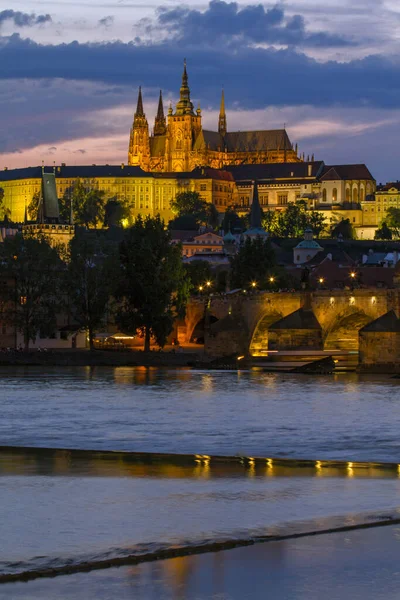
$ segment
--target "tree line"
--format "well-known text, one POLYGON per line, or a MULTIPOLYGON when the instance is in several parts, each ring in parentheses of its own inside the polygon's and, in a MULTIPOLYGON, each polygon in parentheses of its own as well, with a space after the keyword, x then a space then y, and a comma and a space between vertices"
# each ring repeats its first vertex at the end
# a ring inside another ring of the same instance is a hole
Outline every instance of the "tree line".
POLYGON ((131 335, 141 334, 145 351, 149 351, 151 338, 162 348, 173 329, 174 321, 184 316, 187 303, 192 292, 198 294, 206 280, 212 282, 208 293, 224 292, 229 288, 242 288, 250 290, 253 283, 259 289, 272 289, 286 281, 284 271, 280 272, 269 240, 247 239, 232 259, 230 268, 215 276, 209 264, 201 261, 183 265, 181 244, 171 244, 171 234, 159 216, 144 218, 138 217, 132 226, 120 231, 120 236, 116 239, 102 231, 79 228, 67 247, 51 245, 46 237, 18 234, 0 244, 0 321, 15 328, 23 337, 25 350, 39 336, 48 337, 57 330, 57 317, 64 314, 72 331, 87 331, 89 346, 93 350, 95 334, 106 329, 109 322, 115 324, 119 330, 131 335), (273 276, 274 286, 269 280, 273 276))

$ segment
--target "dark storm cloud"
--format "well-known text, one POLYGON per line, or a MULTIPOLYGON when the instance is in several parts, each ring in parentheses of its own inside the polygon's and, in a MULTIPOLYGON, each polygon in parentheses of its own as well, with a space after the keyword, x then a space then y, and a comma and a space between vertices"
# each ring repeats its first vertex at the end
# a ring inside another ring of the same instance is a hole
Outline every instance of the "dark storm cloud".
POLYGON ((43 14, 37 15, 34 13, 29 14, 24 12, 16 11, 10 9, 1 11, 0 12, 0 28, 6 21, 11 21, 17 27, 32 27, 32 26, 44 24, 48 22, 52 22, 52 17, 48 14, 43 14))
POLYGON ((230 3, 219 0, 212 0, 205 11, 201 11, 182 6, 174 8, 160 8, 155 24, 148 24, 147 31, 166 30, 178 40, 188 42, 197 39, 207 43, 213 43, 217 40, 241 39, 248 42, 290 45, 300 45, 312 47, 342 47, 354 44, 340 36, 326 33, 310 33, 306 31, 305 21, 301 15, 296 15, 286 18, 283 7, 279 6, 267 9, 261 4, 241 7, 235 2, 230 3))
POLYGON ((373 56, 344 63, 332 61, 321 63, 293 49, 256 48, 238 44, 234 49, 223 44, 216 51, 215 47, 195 44, 191 47, 178 41, 167 41, 157 44, 124 43, 119 41, 104 43, 73 43, 56 45, 41 45, 15 34, 7 38, 0 38, 0 79, 26 78, 31 79, 55 78, 93 81, 114 84, 151 87, 156 86, 173 93, 178 91, 183 56, 187 56, 190 81, 193 96, 212 106, 217 104, 220 87, 224 83, 228 100, 248 109, 264 107, 268 105, 301 105, 330 106, 334 105, 355 106, 399 107, 400 103, 400 62, 381 56, 373 56))

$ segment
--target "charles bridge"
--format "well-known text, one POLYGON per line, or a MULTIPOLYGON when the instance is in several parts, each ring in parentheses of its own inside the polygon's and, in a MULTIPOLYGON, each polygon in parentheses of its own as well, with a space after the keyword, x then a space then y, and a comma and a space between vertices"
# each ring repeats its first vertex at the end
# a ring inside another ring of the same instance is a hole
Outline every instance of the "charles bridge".
POLYGON ((214 294, 193 298, 188 305, 184 324, 179 329, 179 338, 185 342, 204 342, 205 352, 213 356, 223 356, 235 353, 261 355, 270 349, 284 350, 312 349, 321 350, 359 350, 359 330, 390 312, 392 320, 398 318, 400 306, 400 289, 368 289, 340 290, 326 290, 291 292, 243 292, 242 290, 220 295, 214 294))

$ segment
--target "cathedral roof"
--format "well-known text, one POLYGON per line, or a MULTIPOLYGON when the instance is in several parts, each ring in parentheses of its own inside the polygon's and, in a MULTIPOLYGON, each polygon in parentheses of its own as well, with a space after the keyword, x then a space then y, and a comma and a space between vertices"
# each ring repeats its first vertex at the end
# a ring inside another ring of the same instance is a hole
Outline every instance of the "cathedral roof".
POLYGON ((203 130, 199 135, 196 140, 194 149, 201 149, 205 147, 215 151, 222 151, 226 149, 229 152, 251 152, 271 150, 291 150, 292 146, 288 136, 286 130, 270 130, 229 132, 224 136, 217 132, 207 130, 203 130))
POLYGON ((224 138, 224 143, 228 151, 236 151, 251 152, 271 150, 291 150, 292 146, 286 131, 287 130, 271 130, 249 131, 228 132, 224 138))

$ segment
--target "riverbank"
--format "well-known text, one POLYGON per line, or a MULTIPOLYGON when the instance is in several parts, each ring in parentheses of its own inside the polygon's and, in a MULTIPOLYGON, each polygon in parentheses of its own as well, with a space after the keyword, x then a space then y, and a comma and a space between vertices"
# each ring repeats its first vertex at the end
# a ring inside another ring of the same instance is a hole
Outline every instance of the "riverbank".
POLYGON ((181 367, 192 366, 201 359, 201 355, 195 352, 174 350, 144 352, 139 350, 127 351, 118 351, 74 349, 63 350, 36 351, 9 351, 0 353, 0 366, 58 366, 62 367, 85 366, 153 366, 157 367, 162 366, 181 367))

